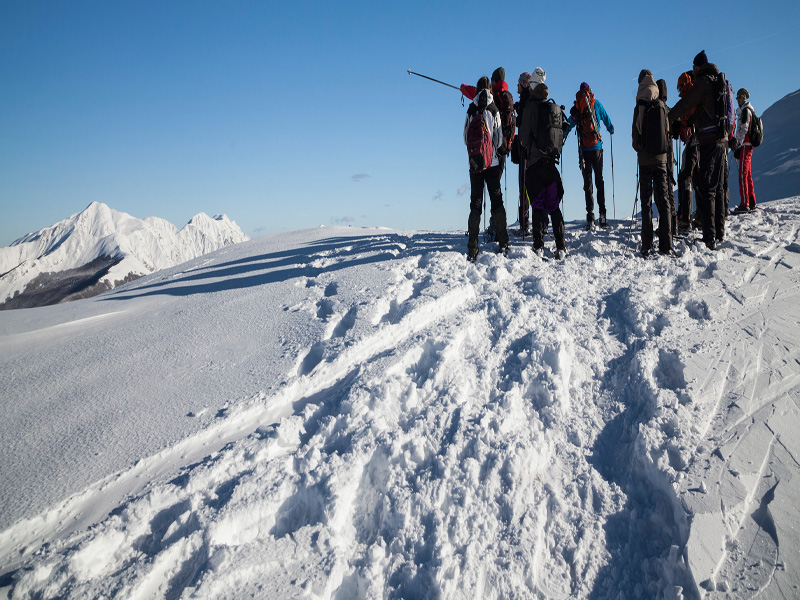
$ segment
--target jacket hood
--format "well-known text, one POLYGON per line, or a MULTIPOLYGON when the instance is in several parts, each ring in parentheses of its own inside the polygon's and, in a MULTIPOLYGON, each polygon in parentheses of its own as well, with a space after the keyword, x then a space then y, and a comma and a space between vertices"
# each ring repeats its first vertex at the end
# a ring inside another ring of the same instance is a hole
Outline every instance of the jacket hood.
POLYGON ((493 96, 490 90, 486 89, 482 90, 479 90, 476 94, 472 102, 477 108, 478 104, 478 101, 481 95, 481 94, 485 92, 487 96, 486 101, 487 106, 493 102, 493 96))
POLYGON ((502 81, 498 82, 494 82, 492 85, 492 89, 495 93, 502 92, 510 90, 506 81, 502 81))
POLYGON ((531 97, 536 100, 541 100, 539 101, 547 100, 549 96, 549 90, 546 84, 540 82, 531 92, 531 97))
POLYGON ((647 73, 642 77, 640 81, 636 98, 637 102, 641 100, 650 101, 657 99, 659 96, 659 89, 651 74, 647 73))
POLYGON ((704 76, 716 77, 720 72, 717 66, 713 63, 706 63, 698 68, 698 76, 704 76))

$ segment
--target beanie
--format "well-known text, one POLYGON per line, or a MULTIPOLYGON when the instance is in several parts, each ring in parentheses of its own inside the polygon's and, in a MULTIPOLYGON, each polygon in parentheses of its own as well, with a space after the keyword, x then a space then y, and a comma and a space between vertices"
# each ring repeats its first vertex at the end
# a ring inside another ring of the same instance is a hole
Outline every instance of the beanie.
POLYGON ((531 79, 531 74, 527 72, 522 72, 524 73, 520 74, 518 82, 520 86, 524 88, 529 86, 531 79))
POLYGON ((695 56, 693 62, 693 66, 699 67, 708 63, 708 60, 704 50, 695 56))
POLYGON ((584 82, 582 82, 580 86, 580 90, 589 90, 591 89, 588 83, 584 82))
POLYGON ((493 73, 491 79, 492 83, 505 81, 505 71, 503 67, 498 67, 493 73))
POLYGON ((738 90, 736 94, 737 98, 739 97, 743 97, 747 100, 750 96, 749 92, 746 88, 742 88, 738 90))
POLYGON ((485 89, 490 89, 490 80, 486 76, 482 76, 478 81, 477 85, 476 87, 478 91, 485 89))
POLYGON ((546 77, 546 73, 541 67, 537 67, 531 75, 530 87, 535 87, 535 86, 545 82, 546 77))
POLYGON ((642 83, 643 79, 647 76, 648 76, 652 77, 652 73, 648 70, 647 69, 643 69, 640 73, 638 77, 638 83, 642 83))

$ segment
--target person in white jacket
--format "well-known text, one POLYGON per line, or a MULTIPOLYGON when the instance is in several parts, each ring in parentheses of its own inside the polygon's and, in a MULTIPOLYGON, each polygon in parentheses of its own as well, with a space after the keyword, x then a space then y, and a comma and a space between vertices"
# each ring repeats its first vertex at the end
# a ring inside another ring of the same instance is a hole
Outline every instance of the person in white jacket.
POLYGON ((485 185, 489 194, 491 205, 491 215, 496 227, 498 244, 502 252, 508 248, 508 236, 506 215, 503 203, 501 184, 501 167, 497 151, 503 143, 502 125, 498 109, 494 103, 488 77, 482 77, 478 83, 476 95, 468 109, 463 132, 465 144, 470 147, 468 136, 470 125, 473 121, 482 117, 491 138, 492 148, 491 162, 488 166, 477 164, 471 159, 470 174, 471 191, 470 196, 470 211, 468 221, 468 260, 475 260, 478 253, 478 236, 482 211, 483 190, 485 185))
POLYGON ((741 202, 734 212, 747 212, 756 208, 756 200, 751 168, 752 147, 749 135, 750 128, 755 112, 749 100, 750 94, 746 88, 740 88, 737 93, 736 99, 739 106, 736 110, 736 145, 734 154, 738 161, 738 173, 740 196, 741 202))

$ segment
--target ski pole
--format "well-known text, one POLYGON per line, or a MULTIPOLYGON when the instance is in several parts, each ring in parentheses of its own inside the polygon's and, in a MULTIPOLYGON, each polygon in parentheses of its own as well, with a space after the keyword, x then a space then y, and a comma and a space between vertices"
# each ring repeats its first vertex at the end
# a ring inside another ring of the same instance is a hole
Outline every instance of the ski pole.
POLYGON ((610 134, 611 140, 611 148, 612 170, 612 204, 613 208, 614 220, 616 220, 615 207, 615 188, 614 165, 613 142, 613 134, 610 134))
POLYGON ((629 241, 633 240, 632 239, 632 235, 633 226, 635 223, 635 216, 636 208, 638 203, 639 187, 639 171, 638 160, 637 162, 637 176, 636 189, 635 200, 631 220, 631 224, 629 230, 629 241))
POLYGON ((415 75, 435 82, 446 86, 455 89, 460 92, 461 90, 460 88, 425 75, 414 72, 409 69, 408 71, 409 75, 415 75))

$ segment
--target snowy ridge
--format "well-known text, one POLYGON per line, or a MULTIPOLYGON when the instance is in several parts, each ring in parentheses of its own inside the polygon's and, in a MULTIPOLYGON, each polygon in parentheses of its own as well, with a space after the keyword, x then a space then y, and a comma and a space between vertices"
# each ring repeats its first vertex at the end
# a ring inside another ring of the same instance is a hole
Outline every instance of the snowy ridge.
POLYGON ((142 220, 114 210, 102 203, 94 202, 83 211, 41 231, 29 234, 0 250, 0 299, 6 300, 43 274, 54 274, 82 267, 99 258, 108 258, 112 264, 98 282, 108 288, 119 282, 179 264, 201 255, 249 239, 237 226, 224 215, 218 215, 212 219, 203 213, 196 215, 180 232, 175 226, 163 219, 151 217, 142 220))
POLYGON ((23 313, 0 313, 0 397, 5 413, 0 471, 8 483, 0 492, 0 588, 12 597, 227 598, 604 598, 793 597, 800 586, 798 523, 800 395, 800 205, 793 199, 770 204, 755 214, 729 219, 726 240, 715 254, 690 240, 678 243, 681 257, 643 260, 633 255, 627 223, 616 222, 606 231, 585 232, 570 223, 567 260, 543 262, 522 245, 512 246, 509 259, 485 252, 473 266, 465 262, 463 234, 326 228, 266 238, 231 247, 128 284, 100 298, 41 309, 36 319, 23 313), (70 368, 79 382, 59 399, 64 416, 48 404, 70 368), (63 421, 80 408, 98 431, 63 421), (28 422, 31 440, 12 438, 28 422))

